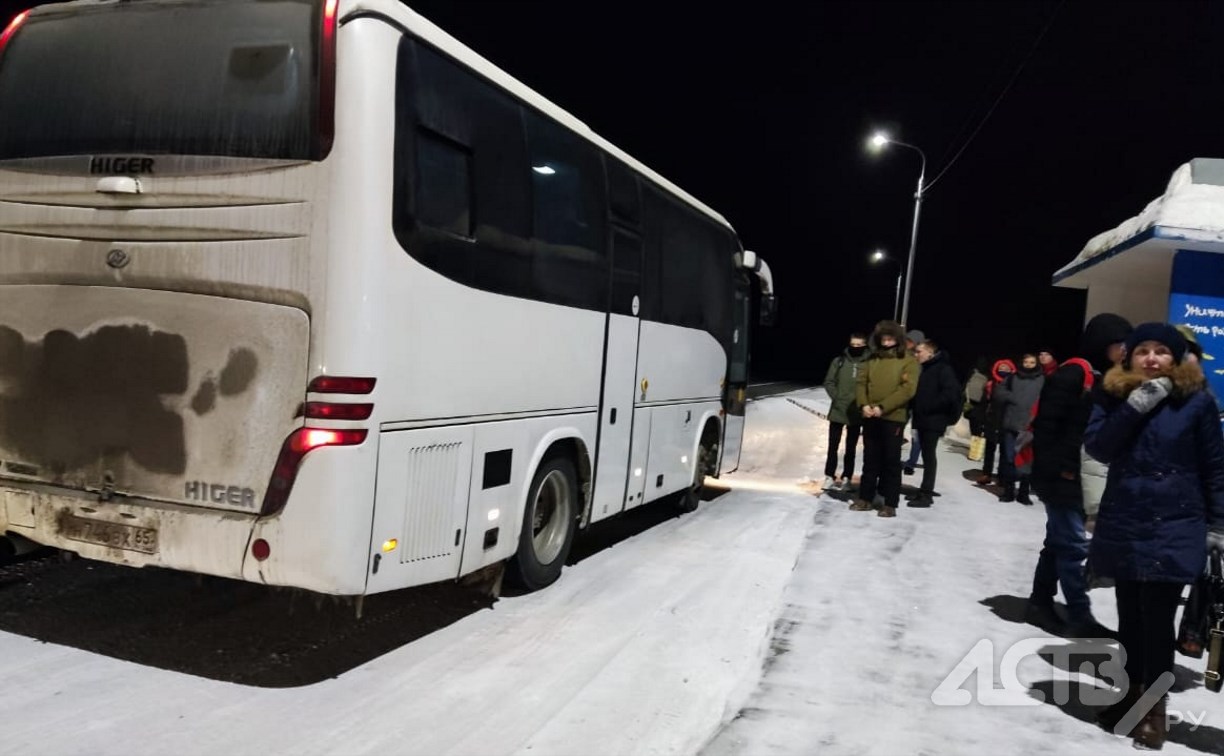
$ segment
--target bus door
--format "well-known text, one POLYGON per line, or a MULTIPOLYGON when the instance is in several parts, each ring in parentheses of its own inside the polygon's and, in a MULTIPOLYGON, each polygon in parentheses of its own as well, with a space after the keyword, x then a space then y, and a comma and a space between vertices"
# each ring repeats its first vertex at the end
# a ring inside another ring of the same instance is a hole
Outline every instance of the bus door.
POLYGON ((728 372, 723 394, 724 416, 724 436, 722 446, 722 457, 719 467, 720 474, 733 472, 738 468, 745 421, 746 391, 748 380, 749 340, 751 304, 751 280, 741 273, 735 280, 732 339, 728 372))
POLYGON ((643 480, 639 474, 636 486, 628 486, 634 468, 644 470, 649 436, 649 416, 637 418, 637 424, 646 428, 635 428, 635 401, 639 388, 635 385, 637 369, 643 245, 640 237, 617 227, 612 233, 611 296, 606 331, 600 426, 591 517, 592 522, 620 512, 628 505, 635 505, 641 497, 643 480))

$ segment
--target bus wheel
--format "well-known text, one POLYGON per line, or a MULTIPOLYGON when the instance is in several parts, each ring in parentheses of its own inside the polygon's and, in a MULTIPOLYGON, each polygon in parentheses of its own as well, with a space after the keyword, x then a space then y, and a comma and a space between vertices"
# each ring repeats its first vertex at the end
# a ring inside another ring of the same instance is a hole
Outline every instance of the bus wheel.
POLYGON ((577 525, 578 507, 578 486, 574 465, 568 458, 552 457, 541 464, 534 476, 525 506, 524 519, 517 551, 511 563, 511 572, 515 582, 529 590, 537 590, 547 586, 558 579, 571 548, 577 525))
POLYGON ((712 472, 717 456, 717 444, 706 435, 700 444, 694 466, 693 478, 688 488, 683 492, 677 506, 681 513, 696 511, 701 500, 704 490, 704 478, 712 472))

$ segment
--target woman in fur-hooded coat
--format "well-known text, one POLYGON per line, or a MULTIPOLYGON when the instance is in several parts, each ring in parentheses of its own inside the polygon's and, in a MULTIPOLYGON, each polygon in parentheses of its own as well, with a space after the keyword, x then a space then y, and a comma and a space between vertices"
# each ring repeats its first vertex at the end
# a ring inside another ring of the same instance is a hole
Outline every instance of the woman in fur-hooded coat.
MULTIPOLYGON (((1115 578, 1119 618, 1119 640, 1127 652, 1126 667, 1130 688, 1119 708, 1160 683, 1163 675, 1172 673, 1175 635, 1174 618, 1183 588, 1203 572, 1209 547, 1224 548, 1224 440, 1216 406, 1206 388, 1206 379, 1196 363, 1182 361, 1187 349, 1185 340, 1171 325, 1146 322, 1135 329, 1127 340, 1125 360, 1106 373, 1084 436, 1086 452, 1110 467, 1088 556, 1094 574, 1115 578)), ((1159 700, 1132 733, 1137 746, 1159 749, 1167 734, 1164 699, 1159 700)))

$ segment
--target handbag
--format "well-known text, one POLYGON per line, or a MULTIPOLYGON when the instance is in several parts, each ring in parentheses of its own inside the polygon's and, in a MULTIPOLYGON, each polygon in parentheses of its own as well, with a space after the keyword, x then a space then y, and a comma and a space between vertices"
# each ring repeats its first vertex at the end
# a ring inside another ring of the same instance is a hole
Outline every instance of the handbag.
POLYGON ((969 461, 983 461, 986 442, 985 436, 972 436, 970 443, 968 457, 969 461))
POLYGON ((1192 585, 1178 629, 1176 651, 1191 658, 1202 658, 1204 650, 1208 650, 1208 662, 1205 677, 1205 688, 1217 693, 1221 688, 1221 657, 1224 652, 1224 568, 1219 550, 1212 550, 1209 555, 1207 569, 1192 585))

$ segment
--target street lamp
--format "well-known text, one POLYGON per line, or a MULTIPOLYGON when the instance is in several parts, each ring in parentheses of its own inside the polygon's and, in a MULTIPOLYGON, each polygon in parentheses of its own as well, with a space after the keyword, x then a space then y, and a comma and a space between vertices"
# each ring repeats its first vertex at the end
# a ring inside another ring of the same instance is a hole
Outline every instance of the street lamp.
POLYGON ((869 145, 873 150, 878 151, 891 144, 908 148, 918 152, 921 158, 921 166, 916 192, 914 196, 915 202, 910 248, 906 268, 903 304, 901 310, 900 321, 902 325, 907 325, 913 267, 915 255, 921 205, 925 188, 924 184, 926 159, 921 149, 913 145, 892 139, 882 132, 878 132, 869 139, 869 145))
POLYGON ((895 321, 898 317, 898 310, 900 306, 900 302, 902 275, 902 269, 899 261, 891 257, 881 250, 876 250, 869 258, 872 264, 878 264, 886 261, 897 265, 897 275, 896 292, 893 316, 895 321))

